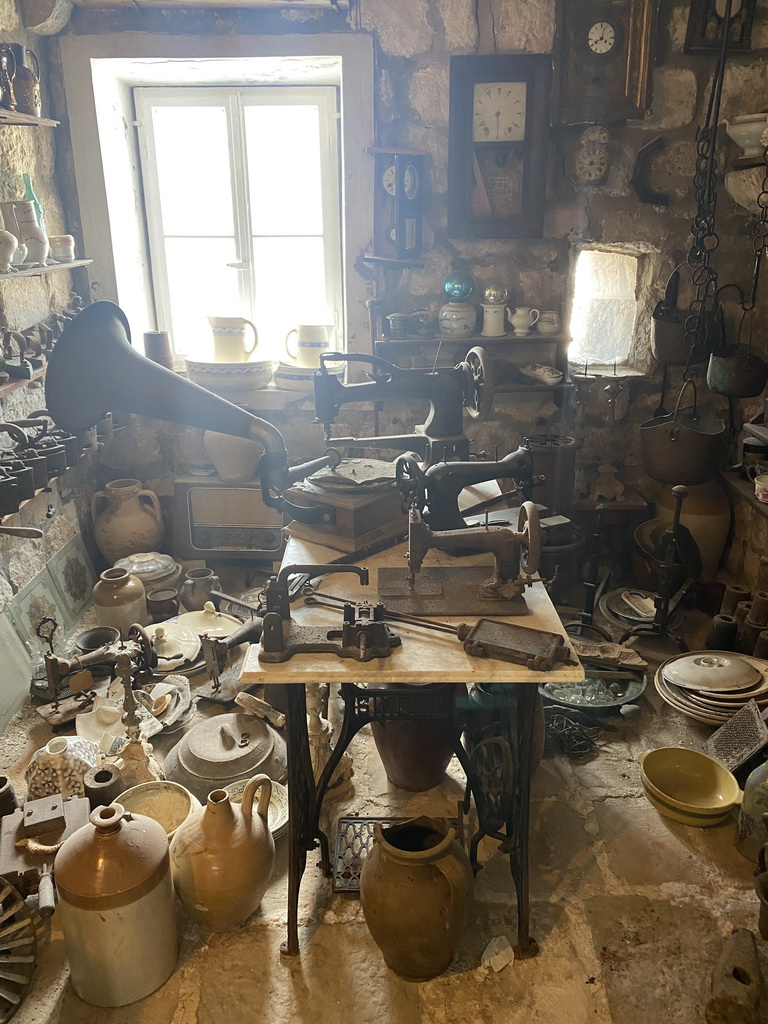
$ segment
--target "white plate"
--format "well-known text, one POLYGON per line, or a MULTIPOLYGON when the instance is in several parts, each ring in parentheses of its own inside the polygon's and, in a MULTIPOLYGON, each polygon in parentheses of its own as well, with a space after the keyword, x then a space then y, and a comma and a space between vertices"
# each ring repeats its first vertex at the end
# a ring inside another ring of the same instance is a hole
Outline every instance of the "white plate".
POLYGON ((198 637, 205 633, 210 637, 224 638, 229 636, 243 625, 242 621, 227 613, 215 611, 213 603, 207 602, 211 606, 201 611, 186 612, 178 616, 177 623, 192 630, 198 637))
MULTIPOLYGON (((268 825, 275 839, 280 837, 287 829, 289 817, 288 790, 286 786, 273 780, 271 798, 268 810, 268 825)), ((226 785, 224 789, 228 792, 233 803, 241 804, 242 795, 249 780, 248 779, 226 785)))
POLYGON ((698 691, 714 691, 726 692, 752 689, 761 681, 762 673, 756 666, 737 654, 730 652, 705 650, 681 654, 670 659, 661 666, 662 677, 667 681, 681 687, 698 691))

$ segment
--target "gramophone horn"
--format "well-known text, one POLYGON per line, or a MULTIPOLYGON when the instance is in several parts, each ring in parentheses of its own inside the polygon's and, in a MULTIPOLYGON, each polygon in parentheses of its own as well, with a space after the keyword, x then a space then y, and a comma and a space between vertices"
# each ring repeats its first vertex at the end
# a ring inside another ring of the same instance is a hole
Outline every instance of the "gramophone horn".
POLYGON ((109 411, 132 413, 259 441, 265 449, 259 464, 262 498, 270 507, 277 508, 304 522, 316 522, 328 511, 316 506, 307 508, 293 505, 281 496, 286 487, 337 460, 337 452, 289 469, 284 438, 275 426, 142 356, 130 344, 130 328, 124 312, 111 301, 98 301, 84 309, 68 324, 55 344, 46 373, 46 407, 56 424, 71 432, 80 432, 92 426, 109 411))

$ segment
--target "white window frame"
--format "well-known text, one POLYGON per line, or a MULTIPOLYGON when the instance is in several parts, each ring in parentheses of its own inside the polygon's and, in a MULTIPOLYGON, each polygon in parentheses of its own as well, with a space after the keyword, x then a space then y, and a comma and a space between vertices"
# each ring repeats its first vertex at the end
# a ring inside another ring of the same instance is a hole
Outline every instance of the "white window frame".
POLYGON ((339 187, 338 90, 335 86, 274 86, 218 87, 173 86, 165 88, 138 87, 133 90, 144 188, 144 210, 151 261, 151 269, 158 330, 172 330, 169 292, 152 112, 153 107, 223 106, 226 114, 230 151, 232 205, 236 258, 232 266, 237 272, 240 297, 253 318, 258 320, 252 244, 253 239, 251 198, 248 191, 248 157, 245 132, 245 109, 250 106, 315 106, 319 108, 321 193, 326 302, 336 327, 343 319, 340 191, 339 187))

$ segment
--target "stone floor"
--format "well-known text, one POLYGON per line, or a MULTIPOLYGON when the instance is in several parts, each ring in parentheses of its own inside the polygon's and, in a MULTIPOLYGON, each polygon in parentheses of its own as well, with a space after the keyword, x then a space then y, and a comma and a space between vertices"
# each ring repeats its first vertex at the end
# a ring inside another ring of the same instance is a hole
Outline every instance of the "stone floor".
MULTIPOLYGON (((15 1017, 16 1024, 232 1024, 242 1021, 383 1024, 428 1024, 518 1022, 529 1024, 649 1024, 692 1024, 702 1020, 713 966, 725 939, 736 926, 757 930, 758 903, 753 888, 752 867, 734 850, 735 819, 709 830, 690 828, 659 817, 641 794, 636 754, 661 745, 699 746, 710 730, 687 720, 660 702, 651 684, 640 702, 641 712, 635 719, 611 718, 593 759, 579 762, 562 756, 545 757, 534 778, 532 812, 532 932, 541 949, 537 958, 512 963, 497 973, 479 962, 487 942, 497 935, 514 940, 515 895, 507 862, 486 839, 480 853, 484 866, 477 879, 474 912, 453 966, 442 976, 427 983, 407 983, 389 971, 369 934, 357 899, 333 895, 310 857, 300 903, 302 954, 285 960, 278 950, 285 935, 286 839, 279 839, 276 875, 260 909, 245 926, 229 934, 212 935, 179 919, 184 938, 177 970, 160 990, 133 1006, 108 1011, 84 1004, 71 988, 56 914, 40 945, 38 970, 27 1000, 15 1017)), ((407 794, 389 785, 367 728, 353 741, 354 775, 351 785, 326 805, 330 833, 341 814, 454 815, 463 782, 454 760, 442 785, 424 794, 407 794)), ((48 729, 32 708, 26 708, 13 720, 0 751, 0 771, 16 778, 30 753, 49 739, 48 729)), ((758 940, 764 976, 763 1019, 768 1021, 768 945, 758 940)))

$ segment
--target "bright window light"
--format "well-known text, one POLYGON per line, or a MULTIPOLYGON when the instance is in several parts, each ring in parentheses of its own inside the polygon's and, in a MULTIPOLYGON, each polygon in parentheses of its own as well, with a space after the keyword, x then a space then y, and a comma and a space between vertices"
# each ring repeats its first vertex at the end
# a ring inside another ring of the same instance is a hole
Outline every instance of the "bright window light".
POLYGON ((573 279, 574 293, 570 323, 571 343, 569 347, 569 361, 573 364, 598 364, 607 365, 627 363, 633 338, 637 308, 636 289, 638 266, 638 257, 614 251, 585 249, 578 254, 573 279))

